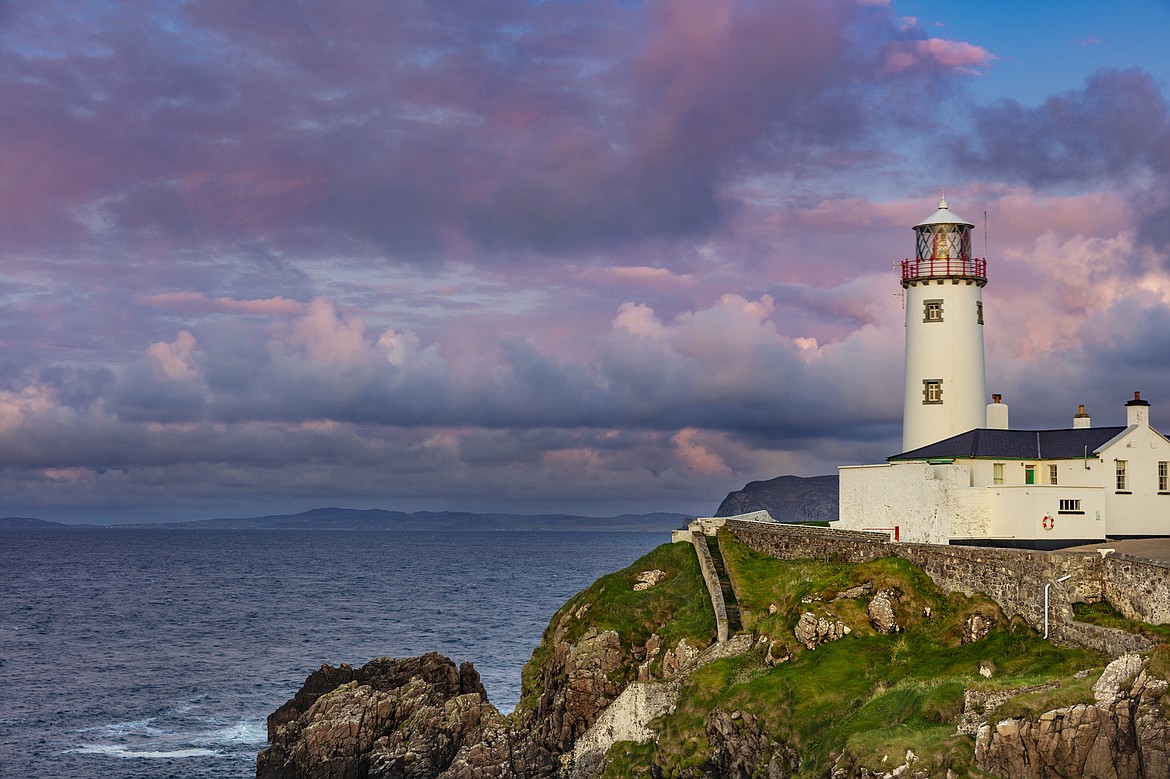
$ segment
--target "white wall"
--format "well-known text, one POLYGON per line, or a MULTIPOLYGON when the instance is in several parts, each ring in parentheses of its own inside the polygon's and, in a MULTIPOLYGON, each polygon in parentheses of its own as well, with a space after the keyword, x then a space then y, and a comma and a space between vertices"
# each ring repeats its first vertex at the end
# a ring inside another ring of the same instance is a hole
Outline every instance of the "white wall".
POLYGON ((1135 425, 1101 449, 1102 482, 1104 487, 1105 521, 1111 535, 1170 535, 1170 494, 1158 494, 1158 461, 1170 462, 1170 442, 1147 425, 1135 425), (1128 494, 1120 494, 1116 489, 1116 460, 1127 460, 1128 494))
POLYGON ((1072 539, 1099 540, 1106 536, 1106 524, 1103 520, 1103 504, 1105 492, 1101 487, 1028 485, 985 488, 991 510, 990 537, 999 538, 1057 540, 1072 539), (1061 499, 1069 500, 1080 499, 1082 514, 1060 513, 1059 508, 1061 499), (1044 528, 1044 517, 1051 518, 1052 528, 1044 528))
POLYGON ((985 425, 986 403, 983 327, 977 323, 977 306, 981 298, 981 289, 975 282, 943 280, 915 282, 906 289, 906 350, 903 427, 903 451, 908 451, 985 425), (942 379, 942 403, 938 405, 923 405, 923 383, 924 379, 942 379), (941 322, 923 322, 925 300, 942 300, 943 317, 941 322))
POLYGON ((901 462, 867 466, 846 466, 839 468, 840 484, 840 519, 837 525, 840 529, 860 530, 898 527, 901 541, 947 544, 952 536, 984 536, 989 519, 984 491, 968 489, 970 474, 965 465, 933 465, 923 462, 901 462))

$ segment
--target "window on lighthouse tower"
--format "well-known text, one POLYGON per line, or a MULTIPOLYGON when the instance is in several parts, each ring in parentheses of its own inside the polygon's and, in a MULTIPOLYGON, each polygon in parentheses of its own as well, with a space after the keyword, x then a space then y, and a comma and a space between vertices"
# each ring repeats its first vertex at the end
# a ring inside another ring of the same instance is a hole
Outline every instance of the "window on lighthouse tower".
POLYGON ((924 395, 923 404, 928 405, 942 404, 942 380, 938 379, 925 379, 923 382, 924 387, 923 391, 924 395))

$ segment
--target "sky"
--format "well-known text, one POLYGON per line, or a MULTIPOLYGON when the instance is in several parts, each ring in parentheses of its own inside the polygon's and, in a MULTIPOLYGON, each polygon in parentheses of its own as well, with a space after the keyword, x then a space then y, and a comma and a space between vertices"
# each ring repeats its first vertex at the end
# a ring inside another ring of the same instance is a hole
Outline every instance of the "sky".
POLYGON ((988 392, 1002 393, 1015 428, 1066 428, 1081 403, 1098 425, 1120 424, 1135 389, 1152 402, 1151 423, 1170 431, 1170 0, 1048 3, 845 0, 649 0, 306 2, 0 1, 0 515, 74 522, 129 522, 285 513, 320 507, 579 513, 712 512, 726 493, 752 480, 833 473, 838 465, 882 461, 900 446, 904 316, 895 263, 913 252, 912 225, 932 213, 944 192, 953 211, 976 225, 990 280, 984 291, 988 392))

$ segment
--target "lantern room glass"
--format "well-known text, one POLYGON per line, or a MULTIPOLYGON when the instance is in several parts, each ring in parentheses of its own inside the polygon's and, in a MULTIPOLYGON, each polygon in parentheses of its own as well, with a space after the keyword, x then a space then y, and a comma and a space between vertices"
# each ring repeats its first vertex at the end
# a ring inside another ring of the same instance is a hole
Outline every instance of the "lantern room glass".
POLYGON ((969 225, 940 224, 917 228, 916 260, 971 260, 971 229, 969 225))

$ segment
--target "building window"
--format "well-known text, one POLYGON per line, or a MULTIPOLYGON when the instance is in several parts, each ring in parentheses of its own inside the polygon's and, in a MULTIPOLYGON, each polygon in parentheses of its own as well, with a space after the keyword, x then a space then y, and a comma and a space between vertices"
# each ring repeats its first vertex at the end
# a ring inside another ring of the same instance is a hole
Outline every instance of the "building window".
POLYGON ((1025 485, 1034 485, 1036 482, 1036 466, 1030 464, 1025 466, 1025 485))
POLYGON ((1066 514, 1082 514, 1084 513, 1081 507, 1081 499, 1061 499, 1059 502, 1059 513, 1066 514))
POLYGON ((924 301, 924 315, 923 322, 943 322, 943 299, 931 299, 924 301))
POLYGON ((976 301, 977 311, 977 323, 980 325, 984 325, 983 305, 982 301, 976 301))
POLYGON ((1127 468, 1127 460, 1116 460, 1116 491, 1128 491, 1127 468))
POLYGON ((942 380, 936 379, 923 379, 924 389, 924 397, 923 404, 942 404, 942 380))
POLYGON ((1058 466, 1054 464, 1049 464, 1049 483, 1052 485, 1058 485, 1058 466))
POLYGON ((1158 492, 1166 492, 1170 491, 1170 462, 1166 461, 1159 461, 1158 466, 1158 492))
POLYGON ((1004 485, 1004 463, 993 463, 993 485, 1004 485))

